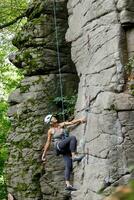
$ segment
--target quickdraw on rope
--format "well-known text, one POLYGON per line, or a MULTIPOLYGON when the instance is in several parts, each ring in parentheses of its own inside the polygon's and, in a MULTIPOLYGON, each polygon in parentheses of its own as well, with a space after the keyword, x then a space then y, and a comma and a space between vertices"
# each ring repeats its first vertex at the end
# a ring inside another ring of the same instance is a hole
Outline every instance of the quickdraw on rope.
POLYGON ((60 86, 60 91, 62 106, 62 116, 64 122, 65 120, 64 109, 63 94, 63 88, 62 79, 61 68, 60 53, 59 48, 58 33, 57 23, 56 8, 56 2, 57 1, 53 0, 53 5, 54 19, 55 33, 56 43, 57 57, 58 68, 59 72, 60 86))

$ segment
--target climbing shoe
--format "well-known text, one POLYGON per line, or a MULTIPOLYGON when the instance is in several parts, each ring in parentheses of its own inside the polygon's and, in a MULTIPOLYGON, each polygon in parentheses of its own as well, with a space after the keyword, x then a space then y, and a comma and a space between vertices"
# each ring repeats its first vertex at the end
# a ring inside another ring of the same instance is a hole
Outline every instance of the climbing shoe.
POLYGON ((80 156, 76 156, 73 158, 72 159, 73 162, 77 162, 75 161, 80 162, 84 157, 84 155, 80 156))
POLYGON ((76 191, 78 190, 71 185, 67 186, 66 186, 65 190, 70 191, 76 191))

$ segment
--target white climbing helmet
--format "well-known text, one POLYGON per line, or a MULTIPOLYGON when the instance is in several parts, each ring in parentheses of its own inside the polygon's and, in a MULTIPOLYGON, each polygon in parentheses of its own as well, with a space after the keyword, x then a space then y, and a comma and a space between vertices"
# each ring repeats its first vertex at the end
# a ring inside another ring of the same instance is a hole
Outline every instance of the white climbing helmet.
POLYGON ((44 122, 47 124, 49 124, 52 118, 52 114, 47 115, 44 119, 44 122))

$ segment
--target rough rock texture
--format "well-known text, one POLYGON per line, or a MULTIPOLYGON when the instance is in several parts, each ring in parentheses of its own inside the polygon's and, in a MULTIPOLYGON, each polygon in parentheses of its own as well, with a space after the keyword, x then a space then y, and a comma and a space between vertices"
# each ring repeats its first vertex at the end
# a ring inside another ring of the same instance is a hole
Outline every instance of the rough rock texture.
MULTIPOLYGON (((76 117, 83 116, 87 116, 87 123, 78 127, 73 131, 77 136, 79 141, 78 152, 87 155, 79 165, 75 164, 74 169, 74 185, 78 186, 78 191, 72 193, 72 200, 102 200, 105 195, 108 194, 114 185, 125 183, 130 179, 133 171, 134 159, 133 155, 134 151, 134 99, 128 87, 132 81, 126 74, 124 66, 127 62, 129 57, 133 56, 134 52, 133 37, 134 39, 134 4, 133 0, 68 0, 68 9, 69 17, 68 19, 69 27, 67 31, 67 21, 66 0, 57 0, 58 33, 60 40, 60 45, 61 65, 62 69, 65 94, 72 94, 78 83, 74 65, 72 64, 70 56, 70 46, 68 46, 64 39, 66 30, 66 40, 72 43, 71 48, 72 59, 75 65, 80 80, 78 92, 78 98, 76 106, 76 117), (99 195, 99 191, 104 192, 99 195)), ((48 128, 43 126, 43 117, 51 110, 55 110, 54 106, 50 106, 51 98, 59 95, 58 70, 57 65, 54 26, 52 14, 52 1, 48 0, 34 0, 27 13, 28 21, 21 32, 16 36, 13 42, 20 50, 16 53, 11 55, 10 59, 17 67, 25 69, 26 76, 14 93, 10 96, 9 101, 11 104, 9 111, 9 115, 12 122, 12 131, 8 139, 10 146, 10 153, 7 168, 8 191, 14 194, 18 200, 61 200, 70 199, 69 194, 64 192, 63 173, 63 169, 62 160, 53 156, 53 150, 50 151, 47 165, 43 166, 40 160, 42 145, 47 136, 42 132, 48 128)), ((133 77, 133 70, 131 73, 133 77)))
MULTIPOLYGON (((10 107, 8 113, 13 126, 8 138, 9 148, 9 159, 7 163, 6 168, 8 192, 14 195, 17 200, 65 200, 69 199, 70 194, 64 191, 64 173, 63 171, 64 167, 62 158, 54 156, 53 148, 49 151, 48 160, 44 166, 41 161, 41 157, 43 144, 46 142, 47 131, 48 127, 43 122, 45 115, 56 110, 56 107, 52 101, 55 97, 60 96, 59 75, 57 61, 55 31, 53 15, 53 1, 46 1, 35 0, 30 6, 27 12, 28 21, 19 33, 14 37, 13 44, 19 48, 18 52, 10 54, 10 60, 19 68, 24 68, 25 72, 25 77, 20 84, 20 86, 10 95, 9 99, 10 107)), ((78 84, 78 79, 74 65, 71 60, 71 56, 70 46, 65 41, 65 33, 67 29, 67 12, 66 1, 58 0, 56 5, 59 46, 60 53, 63 90, 64 95, 74 95, 74 90, 77 90, 78 84)))
POLYGON ((134 163, 133 152, 134 154, 134 142, 133 138, 134 130, 134 99, 127 87, 128 79, 126 76, 124 65, 125 65, 129 57, 134 55, 133 35, 134 31, 133 25, 134 21, 134 0, 82 0, 68 0, 69 24, 69 28, 66 34, 67 41, 72 42, 71 53, 72 51, 72 58, 75 64, 80 79, 76 109, 76 115, 81 116, 85 115, 87 118, 87 124, 77 130, 79 137, 79 152, 85 151, 86 157, 80 165, 75 166, 74 183, 80 189, 72 194, 72 200, 99 200, 103 199, 104 194, 108 194, 113 186, 127 182, 131 176, 134 163), (99 194, 100 191, 104 193, 99 194))

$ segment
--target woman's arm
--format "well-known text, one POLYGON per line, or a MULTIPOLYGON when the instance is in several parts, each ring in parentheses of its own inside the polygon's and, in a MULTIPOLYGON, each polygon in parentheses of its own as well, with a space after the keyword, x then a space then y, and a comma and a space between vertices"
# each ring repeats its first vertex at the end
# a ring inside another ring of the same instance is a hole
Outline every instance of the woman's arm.
POLYGON ((46 159, 45 157, 46 157, 48 149, 49 149, 51 142, 52 134, 51 133, 51 129, 49 129, 48 132, 47 141, 43 149, 42 160, 43 161, 47 160, 46 159))
POLYGON ((86 121, 86 119, 85 118, 81 118, 79 119, 75 119, 69 122, 67 121, 60 123, 61 128, 62 127, 72 125, 83 123, 87 122, 86 121))

